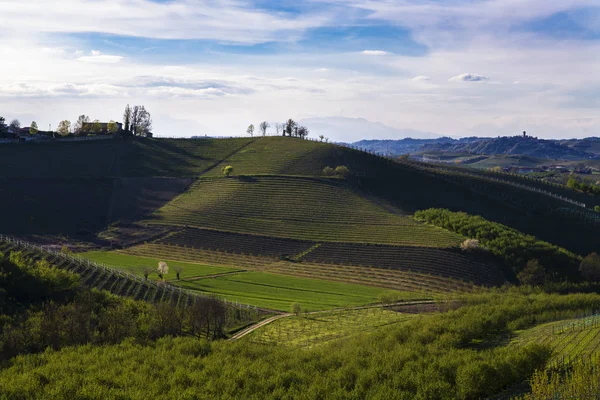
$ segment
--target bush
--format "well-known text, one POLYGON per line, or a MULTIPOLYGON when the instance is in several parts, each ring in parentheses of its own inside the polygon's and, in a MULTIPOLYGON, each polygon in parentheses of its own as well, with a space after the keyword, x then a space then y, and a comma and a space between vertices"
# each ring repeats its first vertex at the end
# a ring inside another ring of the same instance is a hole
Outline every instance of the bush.
POLYGON ((223 167, 222 171, 224 176, 228 177, 233 173, 234 169, 231 165, 226 165, 228 166, 223 167))
POLYGON ((461 243, 460 248, 464 251, 471 251, 479 249, 480 245, 479 240, 475 239, 467 239, 461 243))
POLYGON ((348 167, 344 166, 337 166, 335 169, 335 175, 346 177, 349 175, 350 175, 350 171, 348 167))
POLYGON ((335 171, 332 167, 328 166, 325 166, 322 171, 323 175, 328 176, 333 176, 335 172, 335 171))

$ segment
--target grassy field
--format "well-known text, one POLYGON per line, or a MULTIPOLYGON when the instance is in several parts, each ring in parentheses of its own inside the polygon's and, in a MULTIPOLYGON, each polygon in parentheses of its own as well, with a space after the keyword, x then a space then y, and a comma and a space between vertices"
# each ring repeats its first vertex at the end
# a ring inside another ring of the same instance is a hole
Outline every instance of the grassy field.
POLYGON ((148 222, 209 228, 235 232, 305 240, 358 242, 437 247, 448 247, 457 245, 464 239, 460 236, 434 227, 418 223, 391 207, 387 208, 359 195, 341 181, 317 179, 282 177, 248 177, 239 179, 233 178, 200 179, 193 184, 191 189, 157 211, 148 222))
POLYGON ((169 267, 169 272, 165 279, 172 280, 176 279, 176 268, 181 268, 180 278, 183 279, 187 278, 239 271, 240 269, 215 266, 177 261, 161 258, 153 258, 130 255, 117 252, 95 251, 94 252, 80 253, 79 256, 101 263, 128 271, 138 275, 143 276, 143 267, 150 267, 152 270, 151 277, 158 277, 156 271, 159 261, 166 261, 169 267))
POLYGON ((381 295, 393 294, 399 298, 412 299, 422 297, 415 293, 391 291, 391 290, 361 285, 282 275, 258 272, 249 272, 219 277, 182 282, 181 286, 189 289, 216 294, 229 300, 276 310, 289 311, 293 303, 298 303, 307 311, 325 310, 333 308, 364 305, 376 303, 381 295))
POLYGON ((306 314, 279 319, 249 334, 244 340, 256 343, 276 345, 308 347, 360 333, 373 331, 383 326, 395 324, 405 321, 413 317, 413 315, 400 313, 379 308, 368 308, 366 309, 333 311, 324 313, 306 314))

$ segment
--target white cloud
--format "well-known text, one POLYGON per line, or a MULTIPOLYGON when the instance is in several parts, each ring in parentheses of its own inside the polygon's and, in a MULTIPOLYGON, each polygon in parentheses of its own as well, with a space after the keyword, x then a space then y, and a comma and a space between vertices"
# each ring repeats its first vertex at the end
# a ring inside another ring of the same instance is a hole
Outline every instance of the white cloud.
POLYGON ((486 76, 481 75, 472 73, 465 73, 453 77, 448 80, 451 81, 472 82, 485 82, 490 80, 490 78, 486 76))
POLYGON ((391 53, 381 50, 366 50, 362 51, 362 54, 372 56, 381 56, 390 55, 391 53))
POLYGON ((421 76, 417 76, 413 78, 412 77, 412 81, 428 81, 432 79, 428 76, 420 75, 421 76))

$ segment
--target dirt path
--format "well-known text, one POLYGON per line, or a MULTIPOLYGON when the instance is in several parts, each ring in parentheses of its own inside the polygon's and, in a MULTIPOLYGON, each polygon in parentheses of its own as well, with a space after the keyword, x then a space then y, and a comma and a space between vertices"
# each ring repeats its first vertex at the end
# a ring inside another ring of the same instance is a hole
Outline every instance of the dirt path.
POLYGON ((235 271, 220 273, 207 275, 191 277, 182 279, 182 281, 193 281, 212 278, 215 278, 223 276, 239 274, 249 272, 246 270, 238 270, 240 271, 235 271))
POLYGON ((256 324, 252 325, 247 328, 242 330, 234 335, 228 340, 236 340, 240 339, 254 331, 264 326, 269 324, 278 319, 291 316, 292 314, 287 313, 285 314, 280 314, 266 319, 256 324))

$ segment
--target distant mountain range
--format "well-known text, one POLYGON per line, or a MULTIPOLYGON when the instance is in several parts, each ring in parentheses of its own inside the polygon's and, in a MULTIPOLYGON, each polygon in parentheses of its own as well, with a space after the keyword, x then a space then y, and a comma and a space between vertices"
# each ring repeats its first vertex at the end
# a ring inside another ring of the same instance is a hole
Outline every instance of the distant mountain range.
POLYGON ((554 140, 540 139, 528 136, 516 136, 512 137, 485 138, 472 137, 457 139, 446 137, 434 139, 413 139, 409 138, 400 140, 362 140, 351 144, 367 150, 393 155, 410 154, 427 152, 460 153, 482 155, 520 155, 541 158, 567 160, 596 159, 600 157, 600 138, 595 137, 583 139, 561 140, 554 140))

